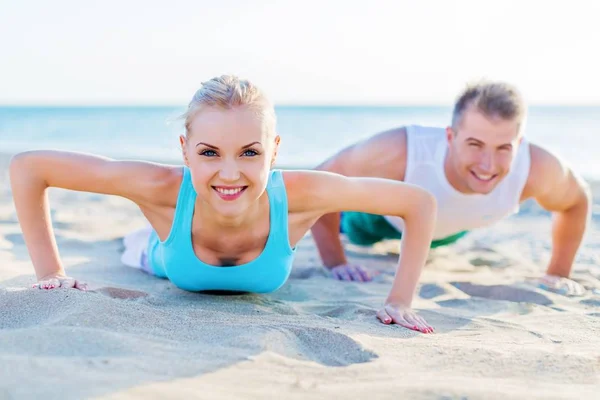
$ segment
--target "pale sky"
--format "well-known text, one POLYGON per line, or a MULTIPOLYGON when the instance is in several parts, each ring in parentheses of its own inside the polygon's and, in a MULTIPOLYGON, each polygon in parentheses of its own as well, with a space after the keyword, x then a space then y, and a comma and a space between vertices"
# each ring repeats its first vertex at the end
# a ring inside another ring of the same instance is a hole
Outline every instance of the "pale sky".
POLYGON ((186 105, 201 82, 224 73, 233 73, 254 81, 278 104, 450 104, 467 81, 483 77, 508 81, 518 86, 531 104, 600 104, 600 1, 569 0, 565 1, 498 0, 494 1, 306 0, 301 1, 171 0, 167 1, 133 0, 0 0, 0 104, 155 104, 186 105))

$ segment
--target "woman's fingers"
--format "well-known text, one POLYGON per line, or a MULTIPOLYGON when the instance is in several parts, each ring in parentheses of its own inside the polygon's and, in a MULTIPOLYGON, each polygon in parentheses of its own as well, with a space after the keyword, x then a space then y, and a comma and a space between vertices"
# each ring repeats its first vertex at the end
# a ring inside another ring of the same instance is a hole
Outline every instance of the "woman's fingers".
POLYGON ((387 324, 391 324, 392 322, 392 317, 384 310, 386 309, 382 309, 377 312, 377 317, 382 323, 387 324))
POLYGON ((382 309, 377 312, 377 318, 385 324, 389 324, 394 323, 402 326, 406 328, 424 333, 433 333, 433 329, 424 319, 408 308, 399 307, 388 304, 382 309))
POLYGON ((40 289, 49 290, 54 289, 60 287, 60 281, 56 278, 50 278, 52 279, 45 280, 38 283, 38 288, 40 289))
POLYGON ((422 325, 424 325, 428 332, 429 333, 433 333, 434 331, 433 327, 427 323, 425 319, 418 315, 415 315, 416 319, 420 321, 422 325))
POLYGON ((408 313, 404 314, 404 318, 408 323, 412 325, 412 330, 417 330, 421 332, 428 333, 428 330, 426 324, 424 324, 416 318, 416 315, 408 313))
POLYGON ((415 324, 410 322, 406 320, 404 315, 393 307, 387 305, 384 309, 387 314, 392 318, 393 322, 397 324, 412 330, 417 330, 415 324))
POLYGON ((66 289, 73 288, 84 291, 87 291, 87 283, 76 280, 73 278, 67 277, 65 278, 53 278, 40 281, 32 285, 32 288, 34 288, 46 290, 50 290, 60 288, 64 288, 66 289))
POLYGON ((74 288, 84 291, 87 291, 88 289, 88 284, 84 282, 80 281, 75 281, 75 285, 74 288))

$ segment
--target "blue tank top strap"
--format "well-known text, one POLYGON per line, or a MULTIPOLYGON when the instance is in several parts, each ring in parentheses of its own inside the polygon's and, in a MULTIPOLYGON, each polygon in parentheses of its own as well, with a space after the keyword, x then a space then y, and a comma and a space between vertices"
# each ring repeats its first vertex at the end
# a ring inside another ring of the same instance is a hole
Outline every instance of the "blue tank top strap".
POLYGON ((183 166, 183 175, 176 204, 175 212, 170 233, 164 244, 170 243, 177 238, 185 237, 191 232, 193 215, 196 198, 196 193, 191 181, 191 175, 188 167, 183 166), (182 235, 178 234, 182 231, 182 235))
POLYGON ((269 197, 271 225, 271 235, 275 240, 274 247, 278 249, 286 249, 288 253, 294 252, 289 243, 288 226, 288 201, 283 175, 281 170, 272 170, 267 187, 267 193, 269 197))

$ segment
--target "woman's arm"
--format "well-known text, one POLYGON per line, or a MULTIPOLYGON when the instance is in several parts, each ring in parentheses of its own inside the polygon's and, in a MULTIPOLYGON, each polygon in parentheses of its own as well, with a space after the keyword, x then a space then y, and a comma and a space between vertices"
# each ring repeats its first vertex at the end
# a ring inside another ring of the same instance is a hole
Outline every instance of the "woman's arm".
POLYGON ((164 190, 165 183, 175 168, 151 163, 124 161, 117 161, 102 157, 78 153, 55 151, 30 151, 14 156, 10 164, 10 178, 14 203, 25 241, 39 281, 66 276, 61 262, 52 227, 48 202, 47 188, 52 187, 121 196, 130 199, 138 204, 149 205, 153 204, 162 205, 176 201, 169 192, 164 190))
POLYGON ((398 310, 409 310, 422 268, 426 261, 432 238, 437 211, 436 199, 427 191, 415 185, 397 181, 377 178, 352 178, 332 173, 313 171, 293 172, 293 176, 286 180, 290 201, 290 211, 324 214, 343 211, 355 211, 383 215, 400 216, 406 224, 403 232, 400 258, 394 281, 386 302, 386 307, 378 315, 383 322, 394 320, 396 322, 408 327, 421 326, 418 320, 412 321, 415 317, 410 315, 407 321, 398 314, 398 310), (288 179, 292 185, 287 185, 288 179))

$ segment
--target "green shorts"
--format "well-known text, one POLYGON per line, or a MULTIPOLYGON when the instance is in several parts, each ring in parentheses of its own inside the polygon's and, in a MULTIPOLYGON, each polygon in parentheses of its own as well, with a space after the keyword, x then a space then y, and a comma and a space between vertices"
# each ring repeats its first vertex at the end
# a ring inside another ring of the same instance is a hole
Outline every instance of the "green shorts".
MULTIPOLYGON (((402 234, 390 224, 384 216, 357 212, 344 212, 342 215, 340 230, 346 235, 351 242, 357 245, 366 246, 371 245, 386 239, 401 239, 402 234)), ((452 244, 469 232, 467 231, 462 231, 448 237, 432 241, 431 248, 452 244)))

